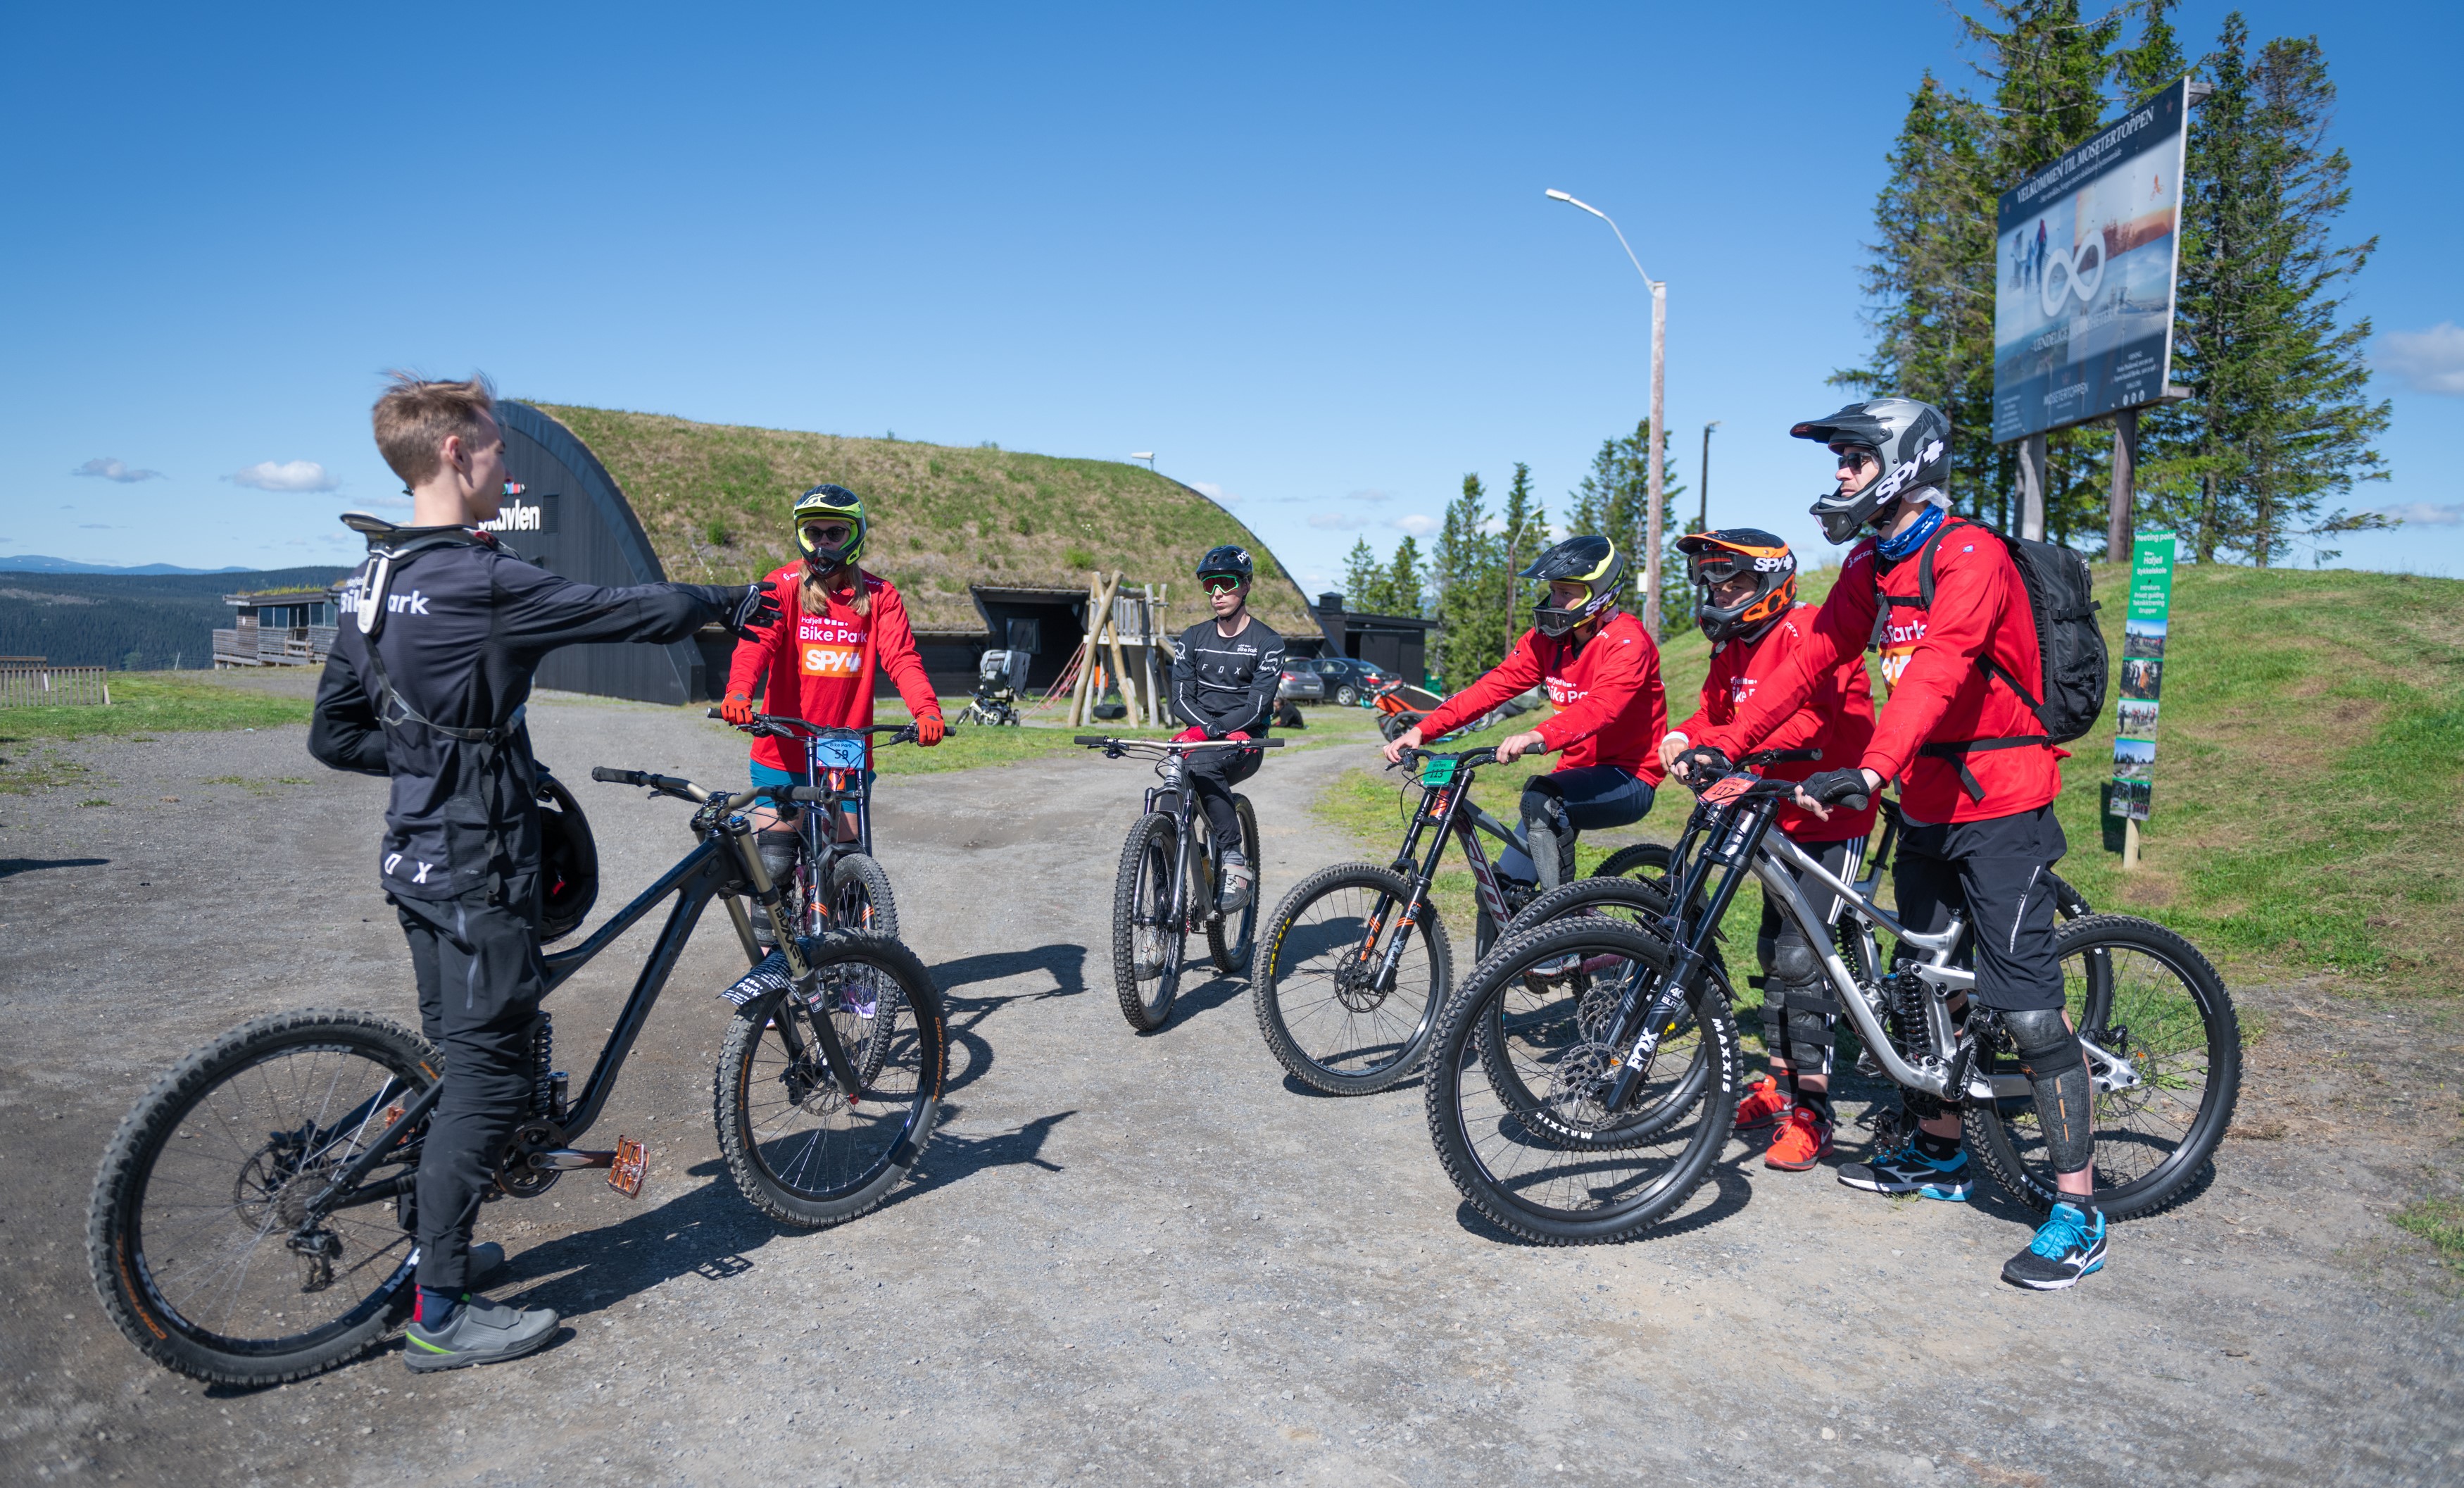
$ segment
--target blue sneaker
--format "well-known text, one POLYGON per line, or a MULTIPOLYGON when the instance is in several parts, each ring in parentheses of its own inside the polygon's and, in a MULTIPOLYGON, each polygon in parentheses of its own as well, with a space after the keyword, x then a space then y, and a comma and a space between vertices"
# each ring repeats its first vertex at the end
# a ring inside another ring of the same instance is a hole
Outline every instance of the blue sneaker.
POLYGON ((1865 1163, 1844 1165, 1837 1170, 1840 1184, 1864 1190, 1886 1194, 1913 1193, 1931 1199, 1963 1203, 1969 1197, 1972 1182, 1965 1150, 1957 1151, 1949 1160, 1936 1160, 1925 1155, 1910 1141, 1865 1163))
POLYGON ((2069 1202, 2057 1203, 2028 1247, 2004 1264, 2002 1278, 2011 1284, 2034 1290, 2068 1289, 2083 1277, 2101 1269, 2106 1255, 2107 1223, 2101 1210, 2092 1216, 2069 1202))

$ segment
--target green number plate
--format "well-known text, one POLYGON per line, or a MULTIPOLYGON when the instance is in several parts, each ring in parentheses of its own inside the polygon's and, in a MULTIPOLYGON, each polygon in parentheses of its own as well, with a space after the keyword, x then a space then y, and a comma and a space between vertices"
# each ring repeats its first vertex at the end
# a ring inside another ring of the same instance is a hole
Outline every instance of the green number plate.
POLYGON ((1433 788, 1449 785, 1455 776, 1459 761, 1452 758, 1441 758, 1424 761, 1419 780, 1424 787, 1433 788))

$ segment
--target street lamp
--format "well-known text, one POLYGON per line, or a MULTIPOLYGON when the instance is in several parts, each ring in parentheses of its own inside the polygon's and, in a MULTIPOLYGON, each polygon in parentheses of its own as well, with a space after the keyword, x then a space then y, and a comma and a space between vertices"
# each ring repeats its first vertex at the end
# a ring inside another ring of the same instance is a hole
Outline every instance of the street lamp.
POLYGON ((1699 497, 1698 531, 1708 531, 1707 517, 1708 467, 1710 437, 1712 433, 1722 422, 1714 419, 1704 425, 1702 454, 1698 475, 1700 490, 1699 497))
POLYGON ((1664 389, 1665 281, 1653 280, 1644 270, 1610 215, 1562 190, 1548 189, 1546 197, 1576 207, 1607 223, 1651 292, 1653 305, 1651 361, 1649 434, 1646 444, 1646 477, 1648 500, 1648 544, 1645 560, 1645 604, 1650 631, 1656 637, 1660 631, 1661 576, 1661 553, 1664 516, 1662 442, 1664 389))

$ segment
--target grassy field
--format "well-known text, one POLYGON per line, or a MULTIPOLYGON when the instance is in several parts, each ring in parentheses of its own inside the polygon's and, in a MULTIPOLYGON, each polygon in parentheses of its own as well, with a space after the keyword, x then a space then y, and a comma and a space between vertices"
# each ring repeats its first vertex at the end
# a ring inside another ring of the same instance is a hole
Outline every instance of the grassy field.
MULTIPOLYGON (((2098 788, 2110 772, 2112 705, 2100 730, 2074 744, 2057 810, 2072 847, 2061 871, 2100 907, 2155 918, 2192 938, 2235 979, 2327 978, 2349 989, 2449 997, 2464 991, 2464 930, 2457 923, 2464 812, 2464 582, 2346 571, 2265 571, 2219 566, 2183 568, 2176 575, 2154 790, 2140 871, 2126 875, 2104 846, 2098 788)), ((1365 855, 1383 860, 1401 836, 1392 779, 1353 772, 1328 788, 1320 810, 1359 836, 1365 855)), ((1707 663, 1707 645, 1693 633, 1670 641, 1663 660, 1673 720, 1691 711, 1707 663)), ((2120 566, 2098 566, 2101 617, 2118 658, 2125 574, 2120 566)), ((1508 815, 1527 765, 1482 772, 1481 795, 1491 811, 1508 815)), ((1673 840, 1691 797, 1678 788, 1663 792, 1644 834, 1673 840)), ((1440 881, 1450 923, 1469 926, 1468 874, 1440 881)), ((1739 904, 1727 929, 1749 945, 1755 905, 1739 904)))
POLYGON ((1177 615, 1199 616, 1191 566, 1211 545, 1239 543, 1254 553, 1259 577, 1252 608, 1284 633, 1313 633, 1301 591, 1250 532, 1226 510, 1183 485, 1124 461, 1064 458, 1009 451, 698 423, 659 415, 539 403, 582 437, 623 487, 671 580, 716 583, 748 580, 795 557, 786 517, 793 495, 824 479, 846 484, 866 498, 875 524, 864 564, 897 583, 918 626, 979 627, 968 591, 970 583, 1086 589, 1090 568, 1126 571, 1132 583, 1169 584, 1177 615))

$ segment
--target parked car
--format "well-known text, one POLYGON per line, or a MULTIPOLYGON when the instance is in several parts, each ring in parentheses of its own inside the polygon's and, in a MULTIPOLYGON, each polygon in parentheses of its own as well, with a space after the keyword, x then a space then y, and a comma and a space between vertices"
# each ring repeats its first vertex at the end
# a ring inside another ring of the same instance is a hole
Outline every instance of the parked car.
POLYGON ((1326 689, 1314 658, 1295 658, 1287 662, 1282 672, 1277 692, 1278 701, 1284 703, 1313 702, 1325 700, 1326 689))
POLYGON ((1326 698, 1341 705, 1354 705, 1398 679, 1395 674, 1371 662, 1352 657, 1322 657, 1317 660, 1326 698))

